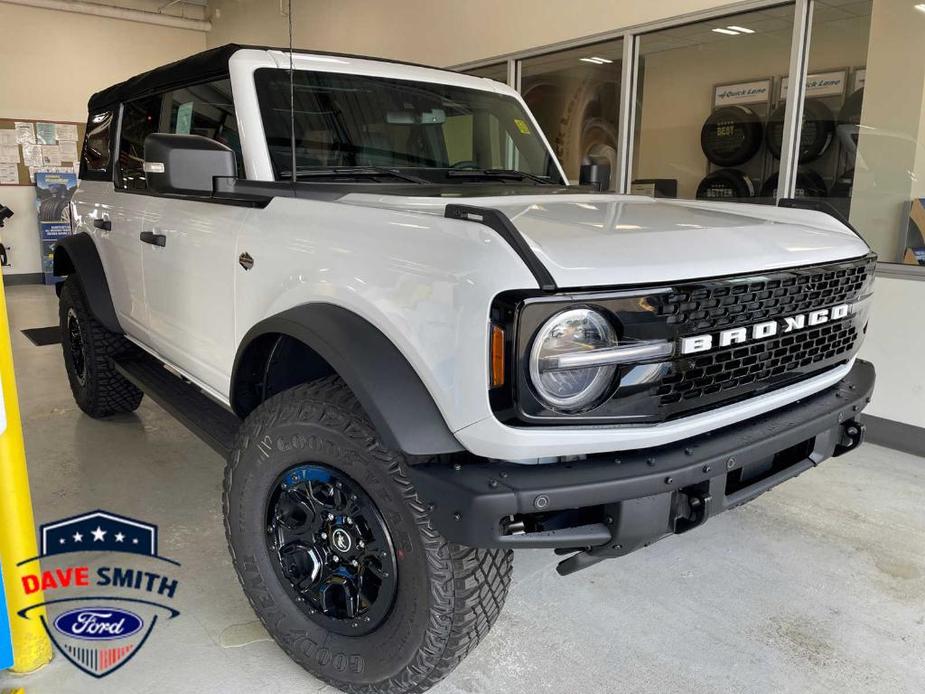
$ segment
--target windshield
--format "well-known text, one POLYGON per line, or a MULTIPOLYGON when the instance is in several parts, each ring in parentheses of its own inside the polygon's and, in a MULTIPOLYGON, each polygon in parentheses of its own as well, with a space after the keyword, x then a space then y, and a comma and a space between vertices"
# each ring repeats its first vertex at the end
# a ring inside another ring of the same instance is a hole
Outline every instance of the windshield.
MULTIPOLYGON (((459 183, 490 178, 562 183, 557 168, 521 104, 514 98, 490 92, 440 84, 325 72, 296 71, 294 77, 294 103, 296 166, 300 178, 316 180, 325 176, 377 176, 400 170, 429 182, 459 183)), ((277 179, 290 178, 292 168, 289 72, 285 69, 257 69, 255 80, 269 152, 277 179)))

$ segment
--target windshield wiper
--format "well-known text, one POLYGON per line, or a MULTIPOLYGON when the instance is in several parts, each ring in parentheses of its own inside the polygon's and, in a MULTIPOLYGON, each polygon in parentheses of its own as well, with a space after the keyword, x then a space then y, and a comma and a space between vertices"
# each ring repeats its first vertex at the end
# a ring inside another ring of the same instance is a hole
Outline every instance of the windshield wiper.
MULTIPOLYGON (((310 168, 297 170, 297 178, 351 177, 366 177, 389 176, 408 182, 419 184, 427 184, 432 183, 425 179, 383 167, 365 166, 361 167, 310 168)), ((281 179, 289 179, 292 175, 291 171, 283 171, 279 173, 281 179)))
POLYGON ((522 180, 527 179, 542 184, 548 184, 555 183, 547 176, 541 176, 517 170, 509 169, 449 169, 446 173, 448 177, 467 177, 471 178, 480 177, 499 179, 509 179, 522 180))

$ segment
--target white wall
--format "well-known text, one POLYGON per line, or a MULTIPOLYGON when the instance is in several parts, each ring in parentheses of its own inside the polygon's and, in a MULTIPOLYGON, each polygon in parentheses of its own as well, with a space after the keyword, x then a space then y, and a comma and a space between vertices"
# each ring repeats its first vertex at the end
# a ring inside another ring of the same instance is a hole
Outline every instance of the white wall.
MULTIPOLYGON (((525 49, 724 5, 737 5, 726 0, 673 0, 669 2, 634 0, 577 0, 567 3, 560 0, 341 0, 293 0, 293 42, 296 47, 352 53, 407 60, 438 66, 454 65, 525 49)), ((287 19, 279 13, 279 3, 275 0, 211 0, 213 30, 208 35, 209 46, 216 46, 231 42, 246 42, 269 45, 287 45, 287 19)))
MULTIPOLYGON (((86 102, 92 93, 143 71, 205 49, 205 34, 200 32, 0 3, 0 67, 0 117, 73 121, 86 121, 86 102)), ((0 232, 0 239, 11 248, 12 268, 3 268, 4 275, 41 272, 34 186, 0 186, 0 201, 12 209, 15 215, 0 232)))
POLYGON ((875 297, 867 336, 859 356, 874 363, 877 370, 877 384, 872 402, 865 413, 925 428, 925 322, 922 318, 922 307, 925 296, 925 282, 910 280, 878 277, 875 284, 875 297))

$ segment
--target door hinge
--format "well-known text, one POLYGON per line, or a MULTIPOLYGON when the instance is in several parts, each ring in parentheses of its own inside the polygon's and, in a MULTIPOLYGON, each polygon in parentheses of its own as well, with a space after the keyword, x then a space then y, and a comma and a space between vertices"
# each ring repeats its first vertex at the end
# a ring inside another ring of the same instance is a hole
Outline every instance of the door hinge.
POLYGON ((239 263, 244 270, 248 270, 252 268, 254 264, 254 259, 249 253, 245 252, 239 256, 239 263))

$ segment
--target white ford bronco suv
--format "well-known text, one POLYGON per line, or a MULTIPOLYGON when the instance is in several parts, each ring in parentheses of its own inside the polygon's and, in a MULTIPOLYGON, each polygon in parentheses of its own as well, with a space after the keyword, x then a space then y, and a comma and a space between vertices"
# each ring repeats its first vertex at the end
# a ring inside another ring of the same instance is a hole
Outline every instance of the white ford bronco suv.
POLYGON ((495 623, 509 587, 513 548, 548 548, 564 555, 558 573, 569 573, 684 532, 859 444, 864 430, 856 418, 873 391, 874 369, 855 357, 866 328, 876 258, 846 222, 793 200, 779 207, 631 197, 570 185, 535 120, 516 91, 494 81, 425 67, 349 56, 229 45, 145 73, 91 96, 79 187, 71 207, 75 232, 55 249, 64 360, 76 402, 92 418, 133 411, 147 393, 227 459, 222 503, 234 567, 254 610, 282 649, 313 674, 349 692, 423 692, 451 671, 495 623))

